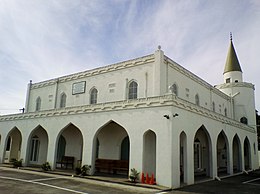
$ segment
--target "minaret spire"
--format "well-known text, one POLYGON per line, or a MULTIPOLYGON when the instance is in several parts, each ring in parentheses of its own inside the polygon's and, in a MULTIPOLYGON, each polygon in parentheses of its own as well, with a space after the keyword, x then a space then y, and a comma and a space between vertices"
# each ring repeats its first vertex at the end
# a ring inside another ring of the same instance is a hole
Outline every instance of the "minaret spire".
POLYGON ((226 61, 224 72, 225 73, 229 72, 236 71, 242 72, 238 58, 236 54, 236 52, 232 41, 233 37, 232 38, 232 34, 230 31, 230 45, 227 56, 226 61))

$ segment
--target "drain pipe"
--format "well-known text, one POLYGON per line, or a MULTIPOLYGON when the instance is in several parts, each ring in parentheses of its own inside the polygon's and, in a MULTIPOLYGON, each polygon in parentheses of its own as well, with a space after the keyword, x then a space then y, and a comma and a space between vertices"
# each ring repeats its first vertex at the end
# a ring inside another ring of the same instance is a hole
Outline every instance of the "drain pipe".
POLYGON ((217 176, 215 176, 215 180, 221 181, 221 179, 217 176))

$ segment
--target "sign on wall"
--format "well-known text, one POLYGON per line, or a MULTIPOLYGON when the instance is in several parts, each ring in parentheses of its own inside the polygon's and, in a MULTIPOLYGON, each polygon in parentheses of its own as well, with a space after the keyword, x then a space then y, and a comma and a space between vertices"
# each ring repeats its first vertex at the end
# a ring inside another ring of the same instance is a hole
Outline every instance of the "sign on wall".
POLYGON ((86 82, 84 81, 81 82, 73 83, 72 88, 72 95, 78 94, 85 93, 85 90, 86 82))

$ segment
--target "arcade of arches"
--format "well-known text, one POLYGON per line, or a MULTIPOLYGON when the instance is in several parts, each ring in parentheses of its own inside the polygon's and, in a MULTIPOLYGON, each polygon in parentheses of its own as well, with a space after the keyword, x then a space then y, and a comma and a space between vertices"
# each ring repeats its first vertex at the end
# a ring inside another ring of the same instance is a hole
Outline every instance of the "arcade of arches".
MULTIPOLYGON (((193 141, 193 154, 194 180, 200 179, 200 177, 213 177, 213 150, 216 151, 216 155, 217 175, 220 176, 233 173, 240 172, 244 169, 248 170, 252 168, 251 163, 251 149, 256 145, 250 145, 250 141, 246 136, 243 141, 239 137, 236 133, 232 139, 228 139, 223 129, 217 136, 215 145, 214 146, 211 138, 206 128, 202 125, 195 133, 193 141), (213 146, 217 147, 212 150, 213 146), (231 165, 233 168, 229 169, 231 165)), ((5 145, 3 162, 9 163, 12 158, 21 159, 21 146, 23 142, 27 142, 24 165, 40 165, 48 160, 48 151, 50 144, 48 131, 39 125, 31 131, 28 137, 28 141, 23 140, 21 131, 15 127, 8 133, 5 139, 0 134, 0 143, 5 145)), ((92 158, 92 165, 95 166, 95 159, 105 159, 130 161, 130 149, 131 139, 127 130, 119 124, 113 121, 110 121, 97 130, 93 137, 92 158)), ((71 122, 57 134, 55 146, 55 156, 54 163, 61 160, 62 156, 71 156, 75 158, 74 167, 81 165, 82 157, 84 150, 83 146, 84 141, 84 137, 80 129, 73 124, 71 122)), ((142 172, 156 175, 157 147, 158 138, 156 134, 153 130, 148 129, 143 133, 142 138, 143 149, 142 156, 142 172)), ((187 134, 183 131, 179 134, 180 166, 180 182, 186 183, 189 176, 187 172, 188 165, 187 158, 188 149, 187 140, 187 134)), ((57 165, 57 168, 62 167, 57 165)))

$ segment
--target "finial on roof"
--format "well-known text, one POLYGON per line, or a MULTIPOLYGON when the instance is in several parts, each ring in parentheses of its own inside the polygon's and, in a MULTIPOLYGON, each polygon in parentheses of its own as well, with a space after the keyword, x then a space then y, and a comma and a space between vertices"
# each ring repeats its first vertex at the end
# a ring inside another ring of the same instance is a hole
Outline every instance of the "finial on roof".
POLYGON ((232 42, 232 32, 230 32, 230 39, 232 42))
POLYGON ((158 46, 158 50, 161 50, 161 46, 159 44, 158 46))

